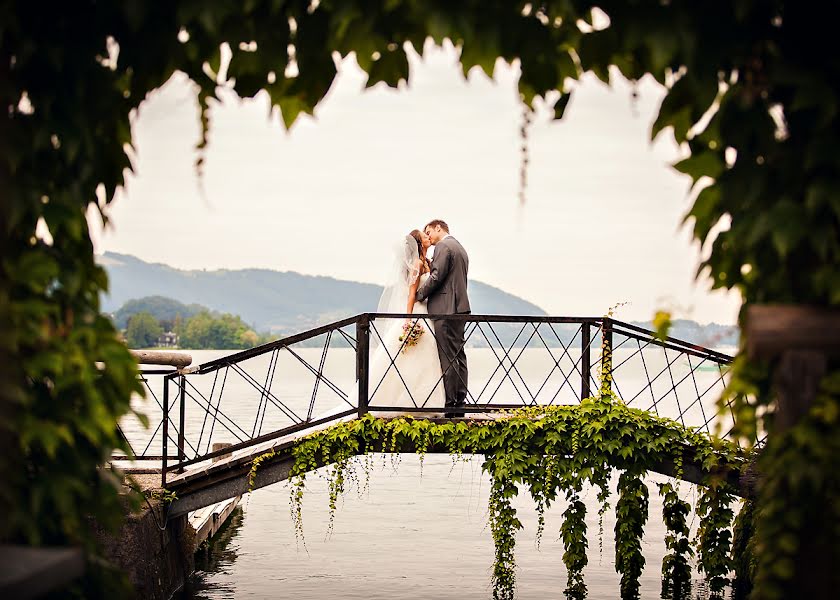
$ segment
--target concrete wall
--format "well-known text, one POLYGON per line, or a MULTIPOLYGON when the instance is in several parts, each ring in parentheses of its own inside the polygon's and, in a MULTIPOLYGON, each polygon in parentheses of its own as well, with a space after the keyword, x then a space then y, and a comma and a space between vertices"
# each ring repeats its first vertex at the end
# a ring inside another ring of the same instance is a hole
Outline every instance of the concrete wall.
POLYGON ((165 520, 166 507, 161 501, 150 500, 151 508, 144 503, 142 512, 128 515, 120 530, 110 535, 100 530, 98 534, 106 558, 126 573, 135 590, 136 598, 155 600, 169 600, 185 583, 194 570, 194 531, 185 516, 165 520), (165 529, 160 527, 166 522, 165 529))

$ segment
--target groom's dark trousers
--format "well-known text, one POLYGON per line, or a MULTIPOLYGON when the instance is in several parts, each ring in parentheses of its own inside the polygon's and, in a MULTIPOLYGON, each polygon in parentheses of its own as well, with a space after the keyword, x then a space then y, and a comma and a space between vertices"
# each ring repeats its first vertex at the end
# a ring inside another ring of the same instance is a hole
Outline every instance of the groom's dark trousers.
MULTIPOLYGON (((428 299, 428 312, 433 315, 448 315, 469 314, 471 310, 467 291, 468 255, 459 242, 451 236, 447 236, 436 244, 429 277, 424 285, 417 290, 417 299, 421 301, 428 299)), ((445 407, 461 407, 466 403, 468 375, 467 361, 464 345, 465 321, 454 319, 435 319, 434 330, 439 353, 445 391, 445 407)), ((445 414, 449 417, 462 417, 465 413, 452 411, 445 414)))
MULTIPOLYGON (((464 344, 465 322, 460 320, 434 320, 434 327, 441 366, 443 373, 443 382, 445 390, 445 407, 456 407, 463 406, 466 402, 468 383, 468 374, 467 359, 464 344)), ((449 416, 460 417, 465 413, 453 413, 449 416)))

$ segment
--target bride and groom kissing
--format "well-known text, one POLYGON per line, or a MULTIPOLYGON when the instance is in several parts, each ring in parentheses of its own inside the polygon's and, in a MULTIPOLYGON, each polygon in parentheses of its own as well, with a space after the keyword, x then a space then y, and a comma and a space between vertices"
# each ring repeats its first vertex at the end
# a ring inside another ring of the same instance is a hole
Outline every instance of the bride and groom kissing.
POLYGON ((470 314, 467 281, 469 261, 465 248, 449 232, 449 226, 443 220, 432 220, 421 230, 413 230, 395 246, 394 263, 379 303, 378 312, 416 315, 411 319, 383 319, 387 324, 383 335, 372 334, 372 338, 380 343, 372 350, 370 361, 370 406, 376 416, 398 416, 407 415, 433 417, 441 414, 407 410, 413 408, 445 408, 445 417, 460 417, 465 414, 457 409, 466 404, 468 376, 467 358, 464 347, 465 320, 441 319, 436 316, 470 314), (430 247, 434 248, 431 261, 426 256, 430 247), (430 320, 433 336, 427 332, 430 320), (384 407, 387 411, 377 411, 375 407, 384 407))

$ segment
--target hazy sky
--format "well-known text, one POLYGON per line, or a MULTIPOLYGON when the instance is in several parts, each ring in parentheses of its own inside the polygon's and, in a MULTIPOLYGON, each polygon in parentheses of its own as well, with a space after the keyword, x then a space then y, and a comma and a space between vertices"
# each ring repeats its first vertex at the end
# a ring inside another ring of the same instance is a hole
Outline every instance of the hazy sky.
POLYGON ((521 206, 518 199, 521 113, 515 86, 518 71, 499 62, 493 81, 475 70, 465 81, 453 49, 426 48, 425 57, 412 59, 410 83, 399 91, 378 86, 365 91, 365 76, 351 59, 342 62, 338 79, 313 118, 303 116, 287 134, 276 111, 269 117, 267 96, 243 101, 230 94, 212 110, 210 142, 201 185, 194 169, 195 145, 199 135, 195 96, 186 78, 177 76, 145 101, 134 122, 135 173, 109 210, 113 226, 101 234, 94 223, 97 252, 116 251, 181 268, 267 268, 379 283, 388 261, 386 251, 398 237, 434 218, 444 218, 470 255, 470 277, 512 292, 557 315, 601 315, 614 303, 629 302, 616 316, 626 319, 649 319, 658 307, 701 321, 735 322, 738 304, 736 296, 709 292, 707 281, 693 282, 700 251, 680 223, 688 206, 688 179, 669 168, 680 152, 669 133, 650 144, 649 128, 663 92, 653 81, 641 81, 635 102, 628 82, 620 81, 610 88, 590 77, 579 84, 562 122, 553 122, 541 113, 530 128, 527 202, 521 206))

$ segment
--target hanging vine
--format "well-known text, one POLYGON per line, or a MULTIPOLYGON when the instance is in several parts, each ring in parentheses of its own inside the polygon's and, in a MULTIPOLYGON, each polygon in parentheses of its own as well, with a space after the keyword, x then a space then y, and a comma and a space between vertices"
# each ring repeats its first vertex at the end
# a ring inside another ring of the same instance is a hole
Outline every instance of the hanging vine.
POLYGON ((689 536, 689 527, 687 523, 687 516, 691 510, 690 504, 681 499, 675 487, 670 483, 665 483, 658 486, 660 494, 663 500, 663 519, 667 532, 665 538, 665 544, 667 552, 663 559, 662 570, 662 576, 661 599, 682 600, 689 598, 691 588, 691 566, 690 562, 694 555, 689 536))
MULTIPOLYGON (((88 517, 115 524, 123 510, 115 484, 97 476, 111 449, 124 448, 115 424, 131 409, 131 392, 139 392, 135 363, 100 310, 100 296, 108 287, 104 270, 96 263, 84 213, 91 207, 107 219, 107 207, 130 173, 134 148, 131 117, 148 95, 179 72, 190 78, 199 99, 202 141, 208 139, 208 106, 225 91, 249 98, 264 91, 289 128, 300 114, 312 113, 337 76, 333 55, 354 53, 370 87, 380 82, 393 88, 409 78, 409 50, 420 51, 428 38, 456 43, 464 73, 477 66, 490 76, 498 58, 520 61, 519 91, 528 106, 554 91, 562 93, 553 110, 559 119, 571 98, 569 82, 591 73, 605 82, 649 76, 667 88, 650 133, 653 138, 666 130, 688 153, 674 168, 692 180, 696 194, 687 216, 695 239, 709 250, 702 269, 714 287, 739 292, 745 304, 786 303, 836 307, 840 302, 836 150, 840 144, 836 56, 823 46, 834 34, 835 18, 814 18, 814 2, 653 2, 585 1, 526 4, 519 2, 257 2, 54 3, 46 21, 40 4, 3 1, 0 25, 0 95, 2 99, 0 174, 0 360, 0 414, 5 425, 0 463, 5 488, 0 495, 0 539, 13 543, 92 546, 88 517), (221 43, 234 50, 221 86, 221 43), (42 223, 51 231, 52 244, 35 236, 42 223), (239 52, 240 45, 253 43, 259 51, 239 52), (714 40, 700 52, 696 40, 714 40)), ((837 521, 840 504, 840 418, 840 372, 835 358, 827 367, 825 396, 788 435, 774 435, 772 377, 777 367, 738 356, 723 406, 732 408, 741 432, 751 441, 757 428, 771 433, 759 469, 765 475, 756 510, 756 594, 766 598, 799 594, 813 563, 797 553, 810 546, 837 564, 840 529, 822 524, 837 521)), ((838 574, 827 568, 827 589, 837 589, 838 574)))
POLYGON ((618 483, 619 498, 616 504, 615 549, 615 567, 617 572, 621 574, 620 592, 622 600, 635 600, 639 598, 639 579, 645 565, 645 559, 642 553, 641 541, 648 516, 649 495, 647 487, 642 479, 644 472, 628 471, 621 473, 618 483))
POLYGON ((732 535, 730 528, 734 515, 732 508, 734 496, 723 487, 714 483, 709 486, 703 487, 698 501, 697 512, 701 519, 698 531, 699 568, 706 576, 710 591, 710 598, 722 598, 724 589, 729 582, 728 576, 734 565, 730 554, 732 535))
MULTIPOLYGON (((297 535, 303 536, 302 505, 307 473, 322 467, 328 481, 330 518, 327 532, 332 531, 338 499, 351 482, 358 488, 365 485, 355 471, 360 465, 369 475, 370 455, 379 452, 398 456, 400 452, 448 452, 458 457, 476 454, 484 455, 483 469, 490 477, 489 521, 496 551, 492 573, 494 599, 513 599, 516 587, 515 542, 522 524, 511 501, 522 489, 534 499, 538 514, 538 538, 544 527, 543 513, 560 497, 567 501, 560 530, 564 551, 562 558, 568 572, 565 597, 582 600, 588 594, 583 574, 587 561, 586 506, 581 498, 585 485, 597 489, 601 517, 609 504, 609 485, 613 470, 619 470, 615 534, 616 569, 621 575, 621 598, 639 598, 639 578, 646 563, 641 551, 641 539, 648 516, 648 490, 643 480, 645 472, 675 465, 681 474, 686 458, 708 475, 710 486, 703 489, 698 506, 698 565, 716 594, 725 587, 732 562, 730 557, 733 490, 724 475, 738 471, 745 463, 745 453, 736 447, 645 411, 630 408, 609 393, 573 406, 533 407, 516 410, 490 421, 436 423, 408 417, 384 420, 368 414, 359 419, 338 424, 305 437, 291 449, 291 509, 297 535)), ((668 483, 663 488, 667 555, 663 564, 663 586, 676 598, 688 589, 690 549, 686 519, 689 508, 668 483)))
POLYGON ((743 504, 733 526, 732 558, 734 563, 735 578, 733 582, 732 593, 733 600, 745 600, 752 590, 752 581, 755 569, 754 536, 754 516, 755 502, 747 499, 743 504))
POLYGON ((587 590, 583 575, 583 570, 588 563, 587 552, 588 544, 586 534, 586 506, 580 498, 580 490, 571 487, 567 492, 568 504, 563 514, 563 520, 560 531, 564 547, 563 560, 567 570, 567 585, 564 593, 567 598, 578 600, 586 598, 587 590))
POLYGON ((518 491, 509 476, 499 475, 493 478, 488 505, 490 517, 490 527, 494 542, 495 556, 492 574, 494 600, 512 600, 515 596, 515 571, 516 565, 514 552, 515 544, 515 533, 523 527, 516 515, 516 511, 511 504, 511 498, 515 497, 518 491))

